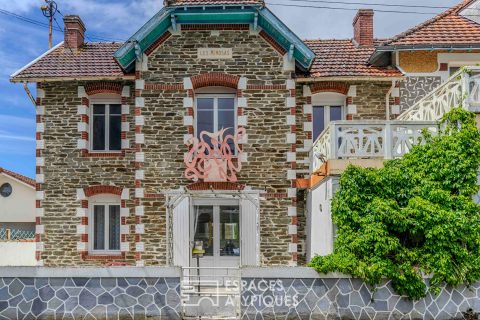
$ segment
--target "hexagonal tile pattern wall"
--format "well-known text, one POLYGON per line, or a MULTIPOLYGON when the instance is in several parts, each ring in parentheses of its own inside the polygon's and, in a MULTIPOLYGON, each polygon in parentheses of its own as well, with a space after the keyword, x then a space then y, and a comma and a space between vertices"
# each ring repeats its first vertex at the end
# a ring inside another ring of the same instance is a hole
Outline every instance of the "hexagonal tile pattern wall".
POLYGON ((180 278, 0 278, 0 319, 130 319, 136 318, 181 319, 180 278))

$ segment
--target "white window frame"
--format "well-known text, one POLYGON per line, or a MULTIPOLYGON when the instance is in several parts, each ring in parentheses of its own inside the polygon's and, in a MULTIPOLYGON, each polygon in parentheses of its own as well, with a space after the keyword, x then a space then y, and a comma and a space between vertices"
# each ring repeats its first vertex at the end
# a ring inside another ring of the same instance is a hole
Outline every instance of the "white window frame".
MULTIPOLYGON (((89 128, 89 148, 90 152, 95 153, 106 153, 104 152, 113 153, 122 153, 122 148, 119 150, 110 150, 109 142, 110 136, 110 105, 122 105, 120 96, 118 99, 111 97, 106 98, 98 97, 96 98, 92 98, 89 103, 90 107, 89 114, 90 123, 89 128), (94 150, 93 147, 94 134, 93 132, 94 110, 94 105, 97 104, 106 105, 105 120, 105 150, 94 150)), ((122 111, 120 114, 120 119, 122 116, 122 111)))
POLYGON ((195 95, 195 113, 194 132, 194 136, 198 138, 198 123, 197 125, 198 119, 198 108, 197 103, 199 98, 210 98, 214 99, 214 107, 213 111, 214 115, 214 133, 221 129, 218 126, 218 98, 234 98, 234 133, 236 133, 238 128, 238 111, 237 98, 235 94, 219 93, 220 94, 210 93, 200 93, 195 95))
MULTIPOLYGON (((331 121, 330 118, 330 107, 334 107, 339 106, 341 107, 341 120, 346 120, 347 97, 343 94, 331 92, 326 92, 317 94, 312 97, 312 128, 313 130, 315 120, 313 117, 313 108, 320 107, 324 107, 324 130, 326 129, 331 121)), ((322 133, 320 131, 320 136, 322 133)))
POLYGON ((121 212, 121 201, 119 196, 111 195, 101 195, 88 198, 89 203, 88 226, 88 245, 89 253, 93 255, 121 255, 121 214, 120 217, 120 232, 119 234, 120 238, 119 242, 120 246, 118 250, 111 250, 107 249, 101 250, 94 250, 94 206, 104 206, 106 210, 105 211, 104 220, 105 228, 104 232, 105 238, 105 248, 109 248, 109 210, 107 210, 109 206, 114 205, 119 206, 121 212))

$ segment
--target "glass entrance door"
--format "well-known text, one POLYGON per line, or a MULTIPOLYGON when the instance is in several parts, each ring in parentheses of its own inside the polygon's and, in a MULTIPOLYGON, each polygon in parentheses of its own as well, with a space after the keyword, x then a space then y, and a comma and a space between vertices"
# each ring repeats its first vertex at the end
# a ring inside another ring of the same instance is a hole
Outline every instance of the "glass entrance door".
POLYGON ((240 264, 240 225, 239 206, 235 204, 226 204, 224 205, 214 205, 202 204, 194 205, 193 210, 191 234, 191 240, 194 245, 194 250, 198 250, 202 249, 204 252, 204 256, 198 259, 192 254, 191 266, 197 267, 238 267, 240 264))

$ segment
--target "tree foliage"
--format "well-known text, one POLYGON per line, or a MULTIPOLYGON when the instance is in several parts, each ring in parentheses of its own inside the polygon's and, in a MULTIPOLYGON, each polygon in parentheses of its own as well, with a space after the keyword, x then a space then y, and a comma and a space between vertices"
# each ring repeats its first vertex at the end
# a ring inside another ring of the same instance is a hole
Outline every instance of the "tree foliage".
POLYGON ((440 125, 440 134, 433 136, 423 132, 427 144, 416 146, 401 159, 386 161, 384 168, 374 169, 351 166, 340 177, 340 188, 332 201, 332 218, 337 227, 334 253, 325 257, 316 256, 309 265, 322 273, 337 271, 361 278, 371 285, 379 284, 383 278, 391 279, 393 288, 400 294, 416 299, 423 298, 428 290, 422 276, 429 275, 430 290, 435 293, 439 291, 439 286, 445 283, 449 285, 471 284, 480 278, 480 207, 471 198, 478 192, 477 177, 480 161, 480 132, 476 127, 474 115, 458 107, 446 115, 440 125))

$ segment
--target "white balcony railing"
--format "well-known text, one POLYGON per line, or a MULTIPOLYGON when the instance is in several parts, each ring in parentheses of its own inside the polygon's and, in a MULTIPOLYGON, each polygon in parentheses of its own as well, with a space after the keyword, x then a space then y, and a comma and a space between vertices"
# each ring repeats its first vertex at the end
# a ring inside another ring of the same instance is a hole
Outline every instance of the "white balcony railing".
POLYGON ((443 116, 454 108, 461 107, 474 112, 480 112, 480 67, 472 67, 463 68, 456 73, 445 82, 400 115, 397 120, 416 121, 439 121, 443 116))
POLYGON ((410 151, 413 145, 424 143, 422 132, 425 129, 435 135, 438 131, 438 125, 432 121, 393 121, 371 120, 360 120, 356 121, 332 121, 315 142, 310 155, 312 172, 318 170, 325 161, 335 159, 391 159, 401 157, 405 154, 410 151))

